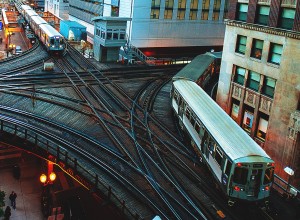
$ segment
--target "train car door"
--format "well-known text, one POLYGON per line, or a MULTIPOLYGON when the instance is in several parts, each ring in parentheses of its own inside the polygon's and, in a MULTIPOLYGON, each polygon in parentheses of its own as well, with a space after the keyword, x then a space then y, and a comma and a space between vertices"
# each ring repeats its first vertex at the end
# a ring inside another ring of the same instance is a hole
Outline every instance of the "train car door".
POLYGON ((248 195, 255 196, 253 197, 258 197, 258 194, 260 190, 260 185, 262 173, 262 169, 252 169, 252 171, 250 175, 250 179, 249 184, 248 195))

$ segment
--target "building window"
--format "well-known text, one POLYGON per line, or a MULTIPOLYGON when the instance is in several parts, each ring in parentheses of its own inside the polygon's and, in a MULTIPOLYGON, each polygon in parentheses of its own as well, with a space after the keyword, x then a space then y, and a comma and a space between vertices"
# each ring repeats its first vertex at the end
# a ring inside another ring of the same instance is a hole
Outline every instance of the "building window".
POLYGON ((279 20, 279 27, 285 29, 292 30, 293 28, 294 21, 295 15, 295 9, 289 8, 282 8, 279 20))
POLYGON ((224 7, 224 16, 223 14, 224 19, 227 19, 228 17, 228 3, 229 5, 228 1, 230 0, 225 0, 224 7))
POLYGON ((160 0, 152 0, 151 6, 151 10, 150 19, 159 19, 160 7, 160 0))
POLYGON ((178 6, 177 19, 182 20, 186 19, 185 18, 186 6, 186 0, 178 0, 178 6))
POLYGON ((212 19, 215 20, 219 20, 220 8, 221 4, 221 0, 214 0, 213 10, 213 14, 212 19))
POLYGON ((256 136, 258 138, 261 140, 265 141, 267 131, 268 123, 268 116, 264 115, 260 115, 262 116, 259 119, 259 120, 256 136))
POLYGON ((251 57, 255 58, 260 60, 261 58, 263 46, 263 42, 262 40, 254 39, 253 38, 253 42, 251 52, 251 57))
POLYGON ((210 0, 203 0, 202 3, 202 7, 201 20, 208 20, 209 10, 210 0))
POLYGON ((238 118, 239 110, 239 102, 237 100, 233 99, 232 101, 233 101, 231 112, 231 118, 235 121, 237 122, 238 118))
POLYGON ((190 6, 190 10, 189 19, 191 20, 195 20, 197 19, 198 5, 198 1, 200 0, 191 0, 190 6))
POLYGON ((167 19, 172 19, 173 14, 174 0, 165 0, 165 5, 164 18, 167 19))
POLYGON ((254 119, 253 112, 254 111, 246 110, 244 113, 244 115, 242 127, 247 133, 250 133, 252 128, 253 122, 253 117, 254 119))
POLYGON ((246 36, 238 35, 237 37, 236 52, 241 54, 245 54, 246 48, 246 44, 247 38, 246 36))
POLYGON ((245 74, 246 70, 245 69, 240 67, 236 67, 235 82, 241 85, 244 85, 245 74))
POLYGON ((270 9, 270 7, 268 6, 259 5, 257 10, 256 23, 264 25, 268 25, 268 21, 270 9))
POLYGON ((281 60, 282 51, 283 49, 283 45, 272 43, 271 42, 269 56, 268 62, 279 65, 281 60))
POLYGON ((265 77, 262 89, 262 94, 263 94, 267 96, 272 98, 274 97, 274 93, 276 84, 276 80, 270 77, 265 77))
POLYGON ((260 83, 260 74, 256 72, 252 71, 249 71, 248 83, 247 87, 257 92, 258 92, 260 83))
POLYGON ((236 8, 238 8, 237 13, 237 17, 236 15, 237 20, 244 21, 248 20, 247 19, 248 5, 249 4, 238 3, 238 7, 236 8))

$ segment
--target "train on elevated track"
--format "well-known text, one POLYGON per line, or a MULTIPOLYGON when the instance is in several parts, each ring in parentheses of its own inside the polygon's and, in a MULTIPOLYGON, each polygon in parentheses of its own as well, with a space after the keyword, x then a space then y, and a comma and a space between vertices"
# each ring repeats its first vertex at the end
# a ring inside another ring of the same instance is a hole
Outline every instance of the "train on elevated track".
POLYGON ((274 162, 260 146, 211 98, 202 88, 208 81, 214 73, 212 66, 215 61, 206 54, 197 56, 190 65, 198 66, 198 68, 193 68, 187 67, 189 64, 174 76, 172 80, 172 86, 170 94, 172 107, 178 119, 180 127, 184 130, 198 156, 205 162, 222 190, 226 195, 228 199, 228 203, 231 207, 236 201, 263 202, 268 203, 268 199, 274 176, 274 162), (197 71, 202 71, 194 79, 193 78, 197 71), (195 59, 197 64, 192 64, 195 59), (202 74, 206 74, 205 78, 202 74))
POLYGON ((21 5, 20 8, 20 12, 32 30, 44 45, 46 48, 47 52, 57 55, 62 55, 64 52, 66 48, 66 44, 63 36, 53 27, 49 24, 33 10, 30 6, 26 5, 21 5))

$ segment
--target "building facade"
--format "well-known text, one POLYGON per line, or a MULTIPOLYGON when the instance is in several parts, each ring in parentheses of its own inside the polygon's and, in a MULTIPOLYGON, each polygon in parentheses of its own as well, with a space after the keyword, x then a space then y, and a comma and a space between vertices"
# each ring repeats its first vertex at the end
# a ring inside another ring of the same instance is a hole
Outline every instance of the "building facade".
MULTIPOLYGON (((227 0, 142 0, 98 0, 94 1, 80 0, 69 0, 69 20, 76 21, 87 27, 88 37, 88 42, 93 43, 93 37, 95 34, 94 22, 91 20, 96 17, 115 17, 128 18, 126 33, 126 38, 129 43, 138 48, 150 51, 162 52, 175 53, 176 48, 181 48, 180 51, 194 52, 198 55, 201 52, 209 51, 212 49, 221 50, 223 43, 225 30, 224 19, 227 15, 227 0)), ((57 5, 63 1, 50 0, 46 0, 45 10, 52 10, 55 15, 59 13, 60 6, 57 5)))
POLYGON ((298 61, 300 57, 300 1, 288 0, 231 0, 229 5, 228 20, 225 21, 226 27, 221 67, 217 95, 217 102, 276 162, 275 173, 286 180, 290 178, 284 171, 287 166, 295 172, 291 181, 299 188, 300 172, 300 134, 300 65, 298 61))

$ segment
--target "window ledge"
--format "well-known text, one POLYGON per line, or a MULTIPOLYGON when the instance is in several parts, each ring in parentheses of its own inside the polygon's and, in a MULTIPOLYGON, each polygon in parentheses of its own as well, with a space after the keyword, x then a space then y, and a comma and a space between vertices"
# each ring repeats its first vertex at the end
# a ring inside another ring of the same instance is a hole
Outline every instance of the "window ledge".
POLYGON ((273 67, 279 69, 280 68, 280 64, 276 64, 268 62, 267 61, 267 65, 271 67, 273 67))
POLYGON ((261 63, 262 62, 261 59, 258 59, 254 57, 250 57, 250 60, 253 61, 261 63))
POLYGON ((240 54, 242 53, 235 52, 235 54, 236 56, 245 57, 245 54, 240 54))

